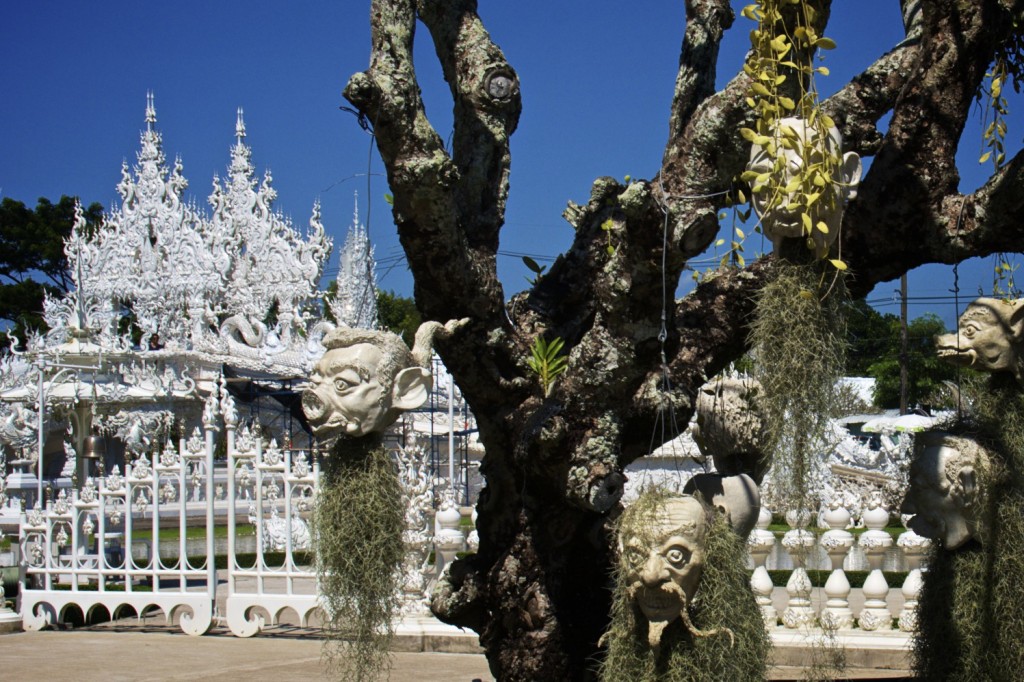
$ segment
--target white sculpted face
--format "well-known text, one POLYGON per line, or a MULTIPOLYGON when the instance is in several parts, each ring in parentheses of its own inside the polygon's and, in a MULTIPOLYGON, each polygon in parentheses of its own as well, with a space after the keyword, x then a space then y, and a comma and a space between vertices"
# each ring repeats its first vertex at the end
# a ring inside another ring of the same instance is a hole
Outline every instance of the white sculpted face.
POLYGON ((394 422, 401 412, 417 408, 425 402, 432 384, 430 373, 424 368, 416 366, 402 368, 396 367, 394 357, 372 343, 364 342, 329 349, 316 365, 310 380, 310 387, 303 392, 302 401, 303 410, 317 438, 324 440, 343 436, 354 438, 381 432, 394 422))
POLYGON ((908 489, 901 508, 903 514, 915 514, 909 522, 910 528, 920 535, 943 543, 946 550, 956 549, 973 538, 983 541, 984 530, 979 524, 981 506, 978 470, 986 464, 979 459, 988 457, 979 445, 962 438, 950 438, 939 432, 920 434, 921 443, 915 448, 916 454, 911 466, 908 489))
POLYGON ((381 385, 377 375, 377 370, 382 354, 379 349, 367 342, 347 347, 328 350, 317 364, 311 377, 311 387, 303 394, 303 409, 317 437, 322 438, 343 435, 354 437, 380 430, 385 415, 390 409, 390 395, 381 385))
POLYGON ((942 358, 953 363, 989 372, 1010 372, 1020 381, 1022 377, 1021 338, 1024 327, 1024 304, 1020 301, 1006 301, 989 298, 979 298, 970 304, 959 320, 959 332, 941 335, 935 337, 937 354, 942 358))
POLYGON ((697 590, 704 562, 704 544, 707 530, 705 509, 701 503, 691 496, 669 498, 658 511, 654 523, 641 534, 634 534, 623 538, 623 549, 629 570, 627 577, 631 598, 648 621, 666 623, 680 617, 697 590))
MULTIPOLYGON (((829 230, 826 234, 814 228, 811 234, 818 257, 823 257, 837 238, 842 220, 845 200, 854 198, 860 179, 862 167, 859 155, 853 152, 846 152, 832 175, 831 194, 819 198, 811 208, 812 223, 824 222, 829 230)), ((767 191, 752 193, 752 206, 762 220, 762 229, 777 249, 782 239, 804 237, 804 226, 801 216, 802 209, 798 210, 786 208, 789 201, 785 198, 773 202, 767 191)), ((778 122, 782 130, 798 144, 813 148, 809 155, 802 155, 795 149, 783 148, 781 152, 785 161, 783 186, 799 176, 806 159, 810 164, 821 163, 822 155, 817 132, 801 118, 785 118, 778 122)), ((774 161, 762 145, 753 144, 747 169, 760 174, 774 171, 774 161)), ((839 131, 832 127, 825 143, 830 152, 841 153, 842 142, 839 131)), ((787 198, 793 198, 797 192, 791 192, 787 198)))

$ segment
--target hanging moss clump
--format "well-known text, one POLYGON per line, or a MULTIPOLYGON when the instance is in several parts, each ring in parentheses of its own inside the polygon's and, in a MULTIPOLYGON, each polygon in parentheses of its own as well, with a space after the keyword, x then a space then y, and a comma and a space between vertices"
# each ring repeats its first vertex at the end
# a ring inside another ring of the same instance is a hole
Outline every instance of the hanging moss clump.
POLYGON ((794 264, 783 260, 777 263, 775 275, 758 293, 755 317, 751 324, 750 342, 755 354, 754 374, 764 390, 758 404, 763 408, 768 440, 766 448, 770 462, 775 501, 784 505, 786 510, 805 508, 807 500, 812 458, 825 442, 829 418, 834 414, 837 394, 835 387, 844 370, 846 349, 846 326, 842 306, 847 297, 842 273, 824 270, 822 263, 794 264))
POLYGON ((982 680, 1000 682, 1018 680, 1024 667, 1024 503, 1024 396, 1012 377, 995 375, 974 401, 975 417, 955 430, 966 431, 986 444, 1000 460, 993 471, 980 471, 979 485, 986 493, 981 499, 989 530, 984 545, 975 540, 952 552, 939 545, 933 548, 923 582, 918 609, 919 628, 914 643, 914 669, 920 679, 959 682, 982 680))
POLYGON ((404 527, 400 488, 394 465, 383 447, 361 448, 342 441, 326 460, 311 524, 320 594, 323 603, 326 638, 323 651, 329 674, 334 679, 356 682, 375 680, 387 675, 390 668, 389 648, 394 633, 393 621, 399 609, 400 567, 403 556, 402 532, 404 527))
MULTIPOLYGON (((770 645, 762 616, 751 591, 745 567, 746 545, 731 529, 723 515, 716 515, 708 526, 704 567, 699 587, 689 608, 691 622, 698 629, 709 633, 719 628, 728 628, 734 634, 734 641, 725 631, 705 637, 694 637, 679 618, 666 627, 657 653, 648 645, 647 622, 628 597, 628 568, 621 560, 616 568, 611 622, 603 640, 607 642, 607 654, 600 668, 600 678, 606 682, 718 682, 722 680, 765 680, 767 657, 770 645)), ((653 491, 644 494, 620 516, 616 529, 620 538, 624 526, 644 529, 669 492, 653 491)))

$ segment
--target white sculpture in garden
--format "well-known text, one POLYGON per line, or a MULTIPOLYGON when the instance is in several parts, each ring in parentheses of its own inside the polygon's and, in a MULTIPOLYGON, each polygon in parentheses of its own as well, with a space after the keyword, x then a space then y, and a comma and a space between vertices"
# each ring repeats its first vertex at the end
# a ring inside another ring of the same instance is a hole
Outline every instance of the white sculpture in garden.
POLYGON ((987 449, 971 438, 934 431, 918 434, 910 474, 910 485, 901 509, 903 514, 914 514, 907 525, 920 536, 942 542, 945 549, 952 550, 963 545, 973 538, 983 543, 987 535, 986 513, 986 487, 992 484, 992 475, 996 473, 997 461, 987 449))
POLYGON ((970 303, 959 319, 958 332, 936 336, 935 340, 937 353, 942 358, 953 363, 992 373, 1008 372, 1014 376, 1018 382, 1024 382, 1024 349, 1021 344, 1024 339, 1024 299, 1008 300, 981 297, 970 303))
MULTIPOLYGON (((779 179, 781 196, 775 195, 767 188, 763 191, 753 191, 751 202, 761 220, 764 233, 773 243, 777 252, 782 239, 805 238, 813 241, 814 249, 819 257, 825 256, 838 236, 846 200, 855 198, 862 170, 860 156, 854 152, 842 153, 842 138, 837 128, 829 126, 826 140, 821 140, 818 130, 802 118, 790 117, 778 121, 773 140, 760 144, 756 141, 752 146, 747 169, 760 177, 781 172, 779 179), (825 169, 826 156, 832 157, 831 184, 815 177, 816 166, 825 169), (795 206, 792 200, 800 193, 814 197, 814 201, 806 200, 808 206, 795 206)), ((756 188, 759 182, 755 179, 752 184, 756 188)))
POLYGON ((417 408, 427 400, 433 379, 428 368, 434 335, 448 336, 469 320, 450 322, 443 326, 436 322, 423 323, 417 332, 414 348, 410 351, 400 337, 390 332, 341 328, 335 329, 324 338, 325 353, 316 364, 310 379, 310 386, 303 392, 302 403, 304 412, 316 437, 323 442, 331 442, 340 437, 355 438, 381 433, 396 420, 401 412, 417 408))

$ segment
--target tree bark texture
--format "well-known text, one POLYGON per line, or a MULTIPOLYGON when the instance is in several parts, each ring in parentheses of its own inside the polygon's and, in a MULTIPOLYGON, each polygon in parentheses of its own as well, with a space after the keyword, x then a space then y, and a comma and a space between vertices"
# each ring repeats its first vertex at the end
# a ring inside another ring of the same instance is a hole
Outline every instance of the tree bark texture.
MULTIPOLYGON (((710 276, 683 300, 666 299, 663 291, 673 292, 688 260, 704 252, 718 232, 717 214, 750 152, 737 130, 753 122, 743 97, 749 83, 742 71, 719 92, 714 91, 719 43, 735 18, 727 0, 690 0, 664 155, 654 179, 623 184, 609 177, 596 179, 586 205, 570 204, 564 215, 576 232, 572 245, 530 289, 507 298, 497 278, 496 255, 508 190, 510 144, 521 110, 518 78, 476 13, 476 0, 373 0, 370 67, 350 78, 344 95, 371 122, 394 198, 393 214, 415 281, 415 301, 426 319, 471 318, 471 323, 438 349, 478 419, 486 454, 481 469, 487 484, 478 503, 479 553, 455 564, 432 604, 440 619, 478 631, 495 675, 501 680, 586 679, 591 676, 609 606, 609 573, 614 541, 605 530, 622 494, 624 466, 649 450, 653 428, 671 405, 679 423, 686 424, 701 385, 744 353, 753 295, 772 271, 772 256, 710 276), (454 134, 449 150, 426 118, 411 56, 418 19, 431 37, 454 103, 454 134), (565 339, 569 366, 547 398, 527 364, 531 346, 540 335, 565 339)), ((954 157, 973 98, 997 47, 1013 29, 1009 16, 1024 4, 1000 0, 904 2, 906 38, 823 104, 844 134, 846 148, 875 158, 841 227, 841 257, 850 265, 855 296, 924 262, 952 263, 972 255, 1018 250, 1024 229, 1024 161, 1018 154, 974 194, 960 195, 954 157), (884 134, 876 126, 886 113, 892 118, 884 134)), ((814 2, 826 21, 830 2, 814 2)))

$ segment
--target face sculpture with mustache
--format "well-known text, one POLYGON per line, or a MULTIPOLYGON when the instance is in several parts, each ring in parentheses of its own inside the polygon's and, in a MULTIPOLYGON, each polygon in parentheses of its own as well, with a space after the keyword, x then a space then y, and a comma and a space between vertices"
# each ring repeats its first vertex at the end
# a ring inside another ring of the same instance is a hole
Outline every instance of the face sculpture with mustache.
POLYGON ((703 504, 694 497, 685 495, 667 498, 659 507, 648 525, 642 528, 637 527, 622 536, 622 549, 627 567, 628 597, 648 623, 648 642, 652 649, 660 648, 662 635, 667 625, 679 617, 693 635, 702 637, 724 631, 733 636, 725 627, 709 631, 698 631, 690 621, 688 606, 697 591, 704 563, 705 540, 708 528, 708 513, 703 504))

